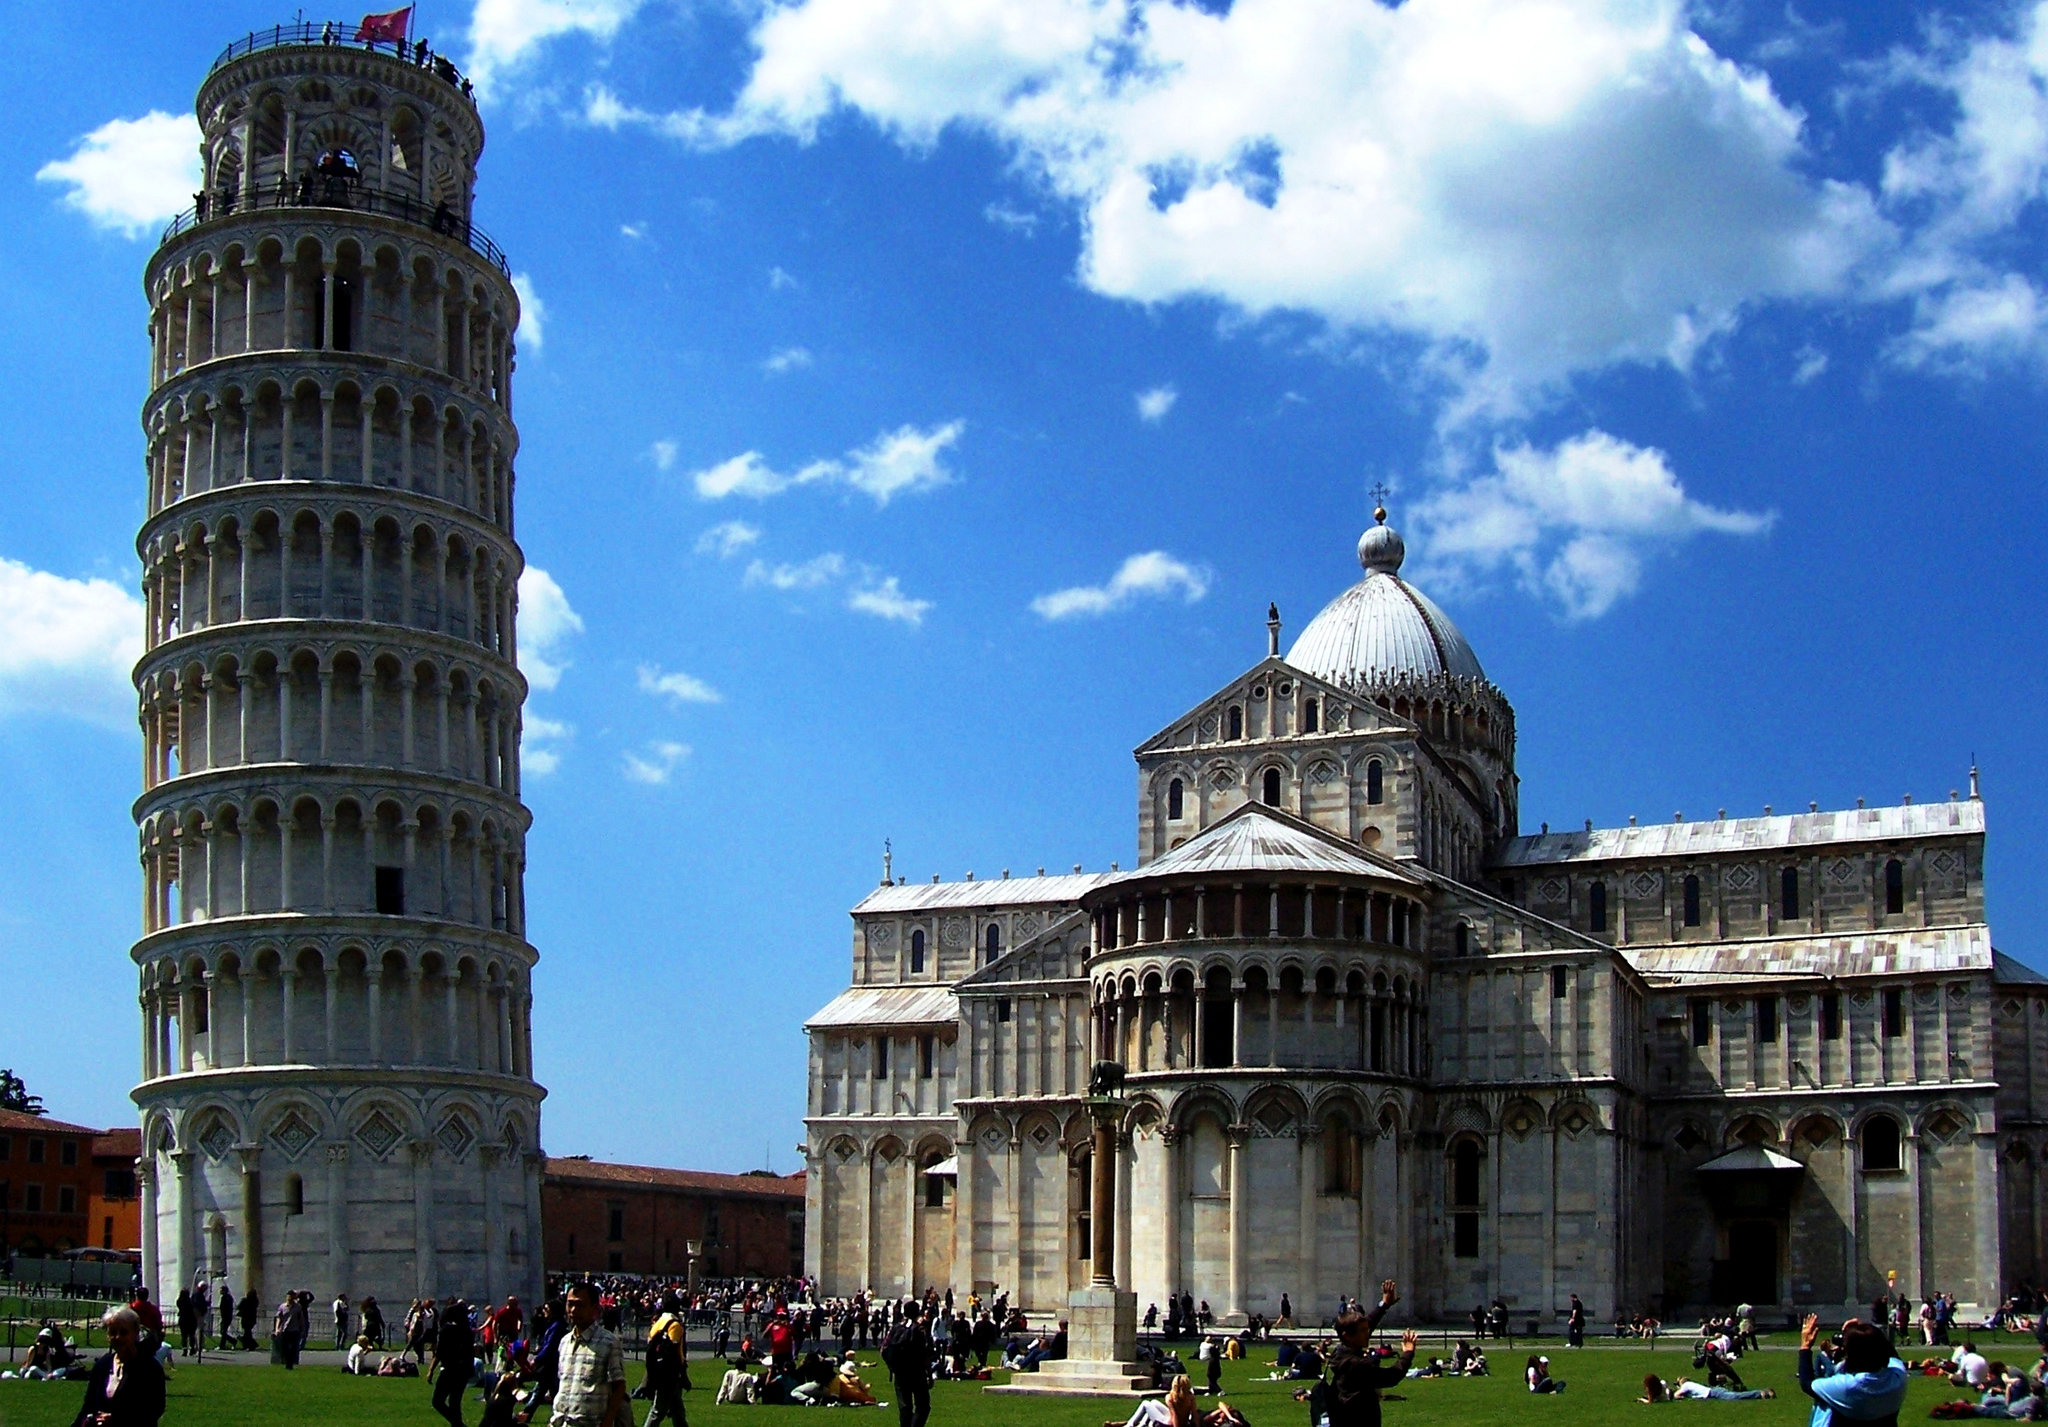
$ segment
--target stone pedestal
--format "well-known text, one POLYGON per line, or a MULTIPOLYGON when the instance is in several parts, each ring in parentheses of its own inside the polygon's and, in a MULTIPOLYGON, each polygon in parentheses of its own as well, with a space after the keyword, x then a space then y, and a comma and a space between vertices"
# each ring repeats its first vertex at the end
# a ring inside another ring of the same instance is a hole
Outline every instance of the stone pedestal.
POLYGON ((1110 1286, 1093 1285, 1071 1293, 1068 1311, 1068 1358, 1041 1363, 1036 1373, 1017 1373, 1009 1384, 987 1388, 991 1393, 1105 1396, 1128 1398, 1152 1392, 1150 1372, 1136 1362, 1137 1314, 1135 1294, 1110 1286))

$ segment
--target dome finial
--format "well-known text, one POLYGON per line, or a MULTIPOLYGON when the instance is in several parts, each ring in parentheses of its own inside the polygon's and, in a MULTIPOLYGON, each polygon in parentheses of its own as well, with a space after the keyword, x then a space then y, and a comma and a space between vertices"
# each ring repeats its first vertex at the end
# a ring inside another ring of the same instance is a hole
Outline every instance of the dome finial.
POLYGON ((1358 557, 1361 565, 1369 574, 1382 573, 1391 575, 1397 573, 1405 558, 1405 545, 1398 533, 1386 525, 1387 513, 1384 502, 1391 491, 1381 482, 1368 492, 1376 500, 1373 514, 1375 525, 1367 530, 1358 543, 1358 557))

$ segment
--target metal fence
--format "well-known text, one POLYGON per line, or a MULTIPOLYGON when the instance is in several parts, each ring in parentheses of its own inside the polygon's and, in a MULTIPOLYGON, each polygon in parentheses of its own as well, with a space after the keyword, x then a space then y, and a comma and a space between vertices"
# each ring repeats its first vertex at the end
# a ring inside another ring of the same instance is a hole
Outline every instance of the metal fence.
POLYGON ((424 41, 409 44, 401 40, 355 40, 358 27, 346 21, 304 21, 257 31, 229 44, 209 67, 209 75, 233 61, 264 50, 292 46, 324 46, 345 45, 375 51, 389 47, 394 56, 435 74, 473 103, 472 86, 448 58, 432 53, 424 41))
POLYGON ((311 173, 295 184, 284 176, 267 189, 256 189, 246 195, 231 191, 203 196, 203 202, 178 214, 164 230, 159 243, 167 243, 201 225, 251 211, 287 209, 327 209, 376 214, 427 229, 439 235, 462 242, 510 278, 509 260, 501 248, 475 224, 439 203, 428 204, 415 195, 378 189, 351 178, 311 173))
POLYGON ((17 1257, 13 1261, 0 1292, 27 1297, 67 1297, 108 1301, 127 1297, 137 1269, 127 1262, 117 1262, 17 1257))

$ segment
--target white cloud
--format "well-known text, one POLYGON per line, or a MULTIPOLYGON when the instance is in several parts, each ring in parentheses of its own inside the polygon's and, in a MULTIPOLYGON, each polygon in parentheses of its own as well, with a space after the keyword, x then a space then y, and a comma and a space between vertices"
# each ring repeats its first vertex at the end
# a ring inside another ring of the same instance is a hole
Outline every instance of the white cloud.
POLYGON ((1793 377, 1794 385, 1805 386, 1826 372, 1830 364, 1828 352, 1807 344, 1795 353, 1797 364, 1793 377))
POLYGON ((684 703, 716 704, 723 701, 723 695, 703 680, 679 671, 663 672, 657 665, 641 664, 637 671, 637 682, 641 692, 664 698, 678 706, 684 703))
POLYGON ((1179 399, 1177 389, 1168 383, 1137 393, 1135 397, 1135 405, 1139 418, 1146 423, 1155 424, 1161 422, 1179 399))
POLYGON ((648 227, 645 222, 622 224, 620 228, 621 236, 637 241, 645 239, 648 233, 648 227))
POLYGON ((581 618, 573 609, 560 585, 543 569, 528 564, 518 580, 518 664, 531 686, 539 691, 556 689, 569 660, 563 657, 563 646, 585 627, 581 618))
POLYGON ((932 607, 932 601, 911 598, 902 593, 897 576, 889 576, 875 583, 858 588, 850 593, 847 602, 849 609, 917 627, 922 625, 924 616, 932 607))
POLYGON ((1053 621, 1082 616, 1100 616, 1123 607, 1135 599, 1180 594, 1189 604, 1202 599, 1208 590, 1211 577, 1207 571, 1157 550, 1128 556, 1107 583, 1097 586, 1076 586, 1041 595, 1031 602, 1032 610, 1046 620, 1053 621))
POLYGON ((640 8, 641 0, 476 0, 469 29, 468 71, 478 90, 488 93, 502 71, 517 69, 542 44, 559 36, 581 33, 601 42, 609 41, 623 24, 640 8))
POLYGON ((563 752, 558 745, 568 741, 573 735, 573 726, 565 722, 536 715, 529 711, 521 717, 521 766, 526 773, 538 776, 548 776, 559 770, 563 752))
POLYGON ((758 541, 762 533, 759 527, 740 520, 729 520, 708 528, 697 540, 694 551, 699 554, 713 554, 722 559, 729 558, 758 541))
POLYGON ((1892 359, 1904 366, 1975 372, 1992 363, 2048 358, 2048 300, 2029 278, 2014 272, 1999 278, 1966 285, 1955 285, 1921 296, 1915 303, 1917 319, 1912 330, 1886 348, 1892 359))
POLYGON ((807 348, 795 346, 776 350, 762 363, 764 371, 772 375, 779 375, 813 366, 814 357, 807 348))
POLYGON ((545 306, 527 273, 513 274, 511 281, 520 302, 520 318, 515 333, 515 342, 535 353, 541 352, 544 345, 544 326, 547 314, 545 306))
POLYGON ((1098 293, 1144 303, 1215 298, 1247 315, 1305 311, 1342 330, 1419 338, 1431 371, 1459 385, 1462 412, 1513 412, 1579 374, 1617 363, 1683 363, 1760 300, 1841 294, 1894 236, 1869 189, 1811 178, 1801 115, 1777 98, 1766 76, 1725 59, 1690 29, 1681 0, 1437 0, 1396 6, 1341 0, 1270 0, 1219 7, 1125 0, 800 0, 765 9, 753 35, 759 58, 729 112, 652 115, 620 106, 613 117, 704 146, 778 132, 810 141, 835 111, 858 111, 909 147, 929 146, 950 125, 987 133, 1082 217, 1081 279, 1098 293))
POLYGON ((744 586, 768 588, 784 592, 814 591, 836 586, 846 588, 845 606, 850 610, 918 628, 934 602, 904 594, 899 578, 835 552, 828 552, 802 562, 771 564, 758 558, 749 563, 743 577, 744 586))
POLYGON ((72 579, 39 570, 0 556, 0 714, 51 713, 73 716, 119 730, 134 728, 135 694, 130 672, 142 652, 145 611, 139 599, 117 583, 101 578, 72 579))
POLYGON ((659 471, 666 472, 672 468, 677 457, 679 448, 676 441, 669 439, 662 439, 654 442, 649 451, 649 456, 659 471))
POLYGON ((1033 237, 1040 220, 1037 214, 998 201, 989 203, 983 210, 983 215, 986 220, 1013 233, 1020 233, 1026 237, 1033 237))
POLYGON ((1553 601, 1571 620, 1598 617, 1638 587, 1646 557, 1701 533, 1755 535, 1770 530, 1776 514, 1718 509, 1688 497, 1662 451, 1637 446, 1596 429, 1546 449, 1520 444, 1495 448, 1491 470, 1453 482, 1415 506, 1414 523, 1428 557, 1424 578, 1439 577, 1452 584, 1482 583, 1501 572, 1511 573, 1523 589, 1553 601))
POLYGON ((768 280, 771 291, 777 291, 800 288, 800 284, 796 277, 778 265, 769 269, 768 280))
POLYGON ((70 157, 45 163, 36 173, 37 180, 68 185, 62 200, 102 228, 118 231, 131 238, 142 237, 189 206, 203 179, 199 158, 201 135, 194 116, 152 110, 137 120, 112 119, 79 140, 70 157))
POLYGON ((945 452, 956 444, 966 425, 957 420, 925 430, 909 425, 878 435, 872 443, 847 453, 843 458, 819 460, 787 474, 772 469, 758 451, 750 451, 694 473, 691 478, 700 497, 713 500, 735 495, 763 499, 793 487, 819 483, 844 485, 870 496, 879 508, 899 494, 922 492, 950 482, 954 476, 944 463, 945 452))
POLYGON ((814 589, 838 580, 846 574, 848 566, 844 557, 836 553, 827 553, 807 561, 795 564, 786 563, 771 565, 758 559, 750 562, 744 576, 744 584, 751 586, 764 586, 783 591, 814 589))
POLYGON ((643 752, 626 751, 622 756, 622 771, 627 780, 651 786, 666 785, 680 766, 692 753, 689 745, 673 741, 655 741, 648 744, 643 752))

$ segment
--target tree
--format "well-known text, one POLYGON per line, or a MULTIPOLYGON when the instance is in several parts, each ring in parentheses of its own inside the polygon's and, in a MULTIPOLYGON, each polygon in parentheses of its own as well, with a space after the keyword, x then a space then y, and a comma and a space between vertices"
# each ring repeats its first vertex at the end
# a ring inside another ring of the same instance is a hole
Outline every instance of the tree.
POLYGON ((14 1074, 10 1068, 0 1068, 0 1110, 16 1111, 39 1116, 47 1113, 40 1097, 30 1093, 22 1080, 14 1074))

